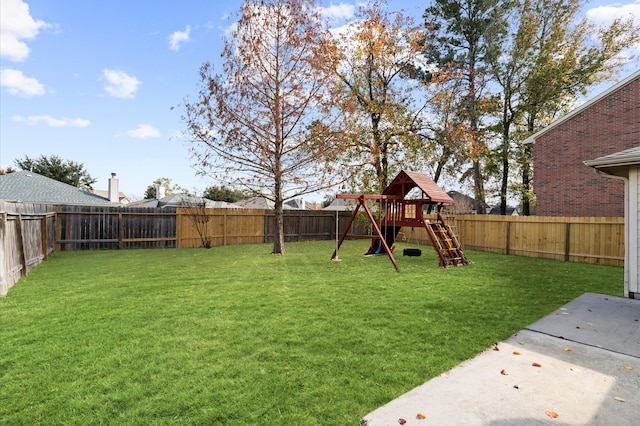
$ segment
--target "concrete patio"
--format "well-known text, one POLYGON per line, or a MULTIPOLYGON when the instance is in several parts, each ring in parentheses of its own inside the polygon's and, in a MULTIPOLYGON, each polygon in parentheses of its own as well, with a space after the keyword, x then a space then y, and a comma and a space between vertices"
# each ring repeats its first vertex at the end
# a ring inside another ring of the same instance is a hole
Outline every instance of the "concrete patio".
POLYGON ((640 300, 586 293, 502 342, 469 360, 416 388, 363 417, 360 424, 369 426, 416 425, 632 425, 640 425, 640 300))

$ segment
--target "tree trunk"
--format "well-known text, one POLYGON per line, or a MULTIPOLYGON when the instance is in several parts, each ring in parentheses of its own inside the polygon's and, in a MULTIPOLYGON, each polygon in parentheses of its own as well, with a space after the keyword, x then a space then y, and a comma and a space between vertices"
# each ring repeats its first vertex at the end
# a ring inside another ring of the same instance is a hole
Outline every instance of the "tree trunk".
MULTIPOLYGON (((501 215, 506 215, 508 182, 509 166, 509 131, 505 130, 503 135, 502 158, 502 179, 500 193, 500 211, 501 215)), ((510 124, 505 124, 507 129, 510 124)))
POLYGON ((527 144, 524 148, 524 160, 522 164, 522 214, 525 216, 530 216, 530 204, 531 182, 531 169, 530 162, 532 157, 531 152, 531 146, 527 144))
POLYGON ((274 212, 274 237, 273 254, 285 254, 284 241, 284 233, 283 202, 282 195, 278 194, 275 201, 274 212))
POLYGON ((481 175, 480 168, 480 164, 478 158, 473 161, 473 170, 474 190, 474 194, 476 201, 476 214, 486 214, 486 207, 485 194, 483 182, 481 175))

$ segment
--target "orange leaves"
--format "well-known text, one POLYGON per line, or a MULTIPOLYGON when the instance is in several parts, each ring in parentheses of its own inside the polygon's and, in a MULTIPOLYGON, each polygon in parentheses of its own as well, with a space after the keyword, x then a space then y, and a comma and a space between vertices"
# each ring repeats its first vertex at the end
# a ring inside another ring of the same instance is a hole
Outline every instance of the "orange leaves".
POLYGON ((553 418, 558 418, 559 416, 557 412, 551 410, 547 410, 545 413, 548 417, 553 418))

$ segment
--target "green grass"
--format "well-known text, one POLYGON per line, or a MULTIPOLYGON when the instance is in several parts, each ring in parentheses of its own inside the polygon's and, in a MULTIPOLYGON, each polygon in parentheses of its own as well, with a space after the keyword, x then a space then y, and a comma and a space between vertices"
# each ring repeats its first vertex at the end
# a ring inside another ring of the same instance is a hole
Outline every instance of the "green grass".
POLYGON ((402 272, 397 274, 387 257, 363 257, 366 241, 346 241, 340 251, 341 263, 329 261, 335 242, 288 243, 286 256, 271 256, 268 244, 189 249, 59 252, 15 285, 0 302, 0 423, 4 425, 66 424, 71 425, 113 424, 356 425, 362 416, 474 355, 587 291, 622 296, 623 269, 541 260, 468 251, 474 266, 441 270, 433 250, 424 246, 422 257, 401 257, 402 244, 398 246, 397 259, 402 272))

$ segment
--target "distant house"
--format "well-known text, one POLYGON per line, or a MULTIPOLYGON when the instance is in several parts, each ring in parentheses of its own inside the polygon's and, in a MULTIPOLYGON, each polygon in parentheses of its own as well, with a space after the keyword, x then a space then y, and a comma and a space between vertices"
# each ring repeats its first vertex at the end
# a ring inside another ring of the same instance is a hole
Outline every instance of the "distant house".
POLYGON ((475 199, 458 191, 453 190, 446 193, 454 200, 454 206, 448 206, 444 209, 447 213, 460 214, 465 214, 476 213, 476 203, 475 199))
POLYGON ((223 208, 239 208, 235 205, 221 201, 214 201, 206 198, 193 196, 185 193, 180 193, 176 194, 171 194, 158 199, 147 199, 130 203, 129 207, 169 208, 188 207, 223 208))
POLYGON ((544 216, 624 216, 623 182, 618 180, 598 178, 582 161, 603 157, 624 150, 640 146, 640 69, 634 73, 594 98, 549 125, 525 140, 524 144, 533 144, 534 191, 536 195, 536 214, 544 216))
POLYGON ((348 199, 341 199, 335 198, 329 205, 323 208, 323 210, 334 211, 350 211, 354 210, 357 204, 354 200, 348 199))
MULTIPOLYGON (((123 205, 127 205, 132 201, 123 192, 119 192, 118 195, 118 202, 123 205)), ((93 190, 92 193, 101 197, 109 199, 109 191, 107 190, 93 190)))
POLYGON ((592 167, 599 176, 610 178, 605 180, 617 180, 624 184, 625 214, 625 249, 624 272, 624 293, 626 297, 640 299, 640 147, 625 150, 591 160, 585 161, 585 165, 592 167))
POLYGON ((130 203, 129 198, 123 193, 119 191, 119 182, 116 176, 116 173, 111 173, 111 177, 108 181, 108 190, 92 190, 91 192, 97 195, 109 199, 113 203, 118 203, 121 205, 125 205, 130 203))
POLYGON ((38 203, 58 205, 119 205, 119 203, 111 203, 109 199, 50 178, 28 171, 18 171, 0 176, 0 200, 5 201, 27 203, 38 203))
MULTIPOLYGON (((263 197, 253 197, 248 199, 239 201, 235 203, 233 203, 235 207, 239 207, 243 208, 254 209, 273 210, 275 205, 274 202, 263 197)), ((295 209, 287 203, 283 204, 283 209, 286 210, 295 209)))
MULTIPOLYGON (((520 214, 517 208, 508 208, 510 207, 506 208, 506 215, 509 216, 519 216, 520 214)), ((488 214, 491 215, 501 215, 501 211, 500 207, 494 207, 492 208, 491 208, 488 214)))

